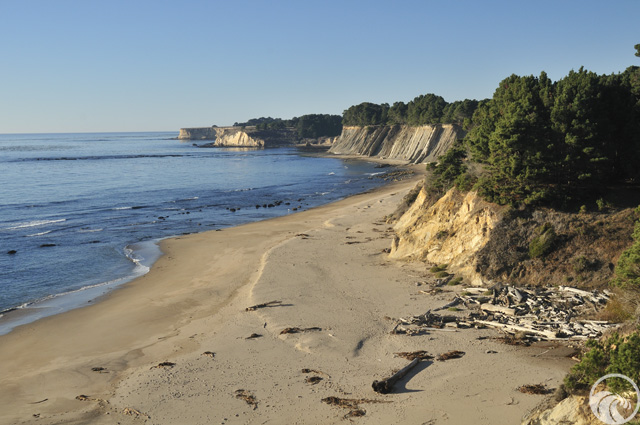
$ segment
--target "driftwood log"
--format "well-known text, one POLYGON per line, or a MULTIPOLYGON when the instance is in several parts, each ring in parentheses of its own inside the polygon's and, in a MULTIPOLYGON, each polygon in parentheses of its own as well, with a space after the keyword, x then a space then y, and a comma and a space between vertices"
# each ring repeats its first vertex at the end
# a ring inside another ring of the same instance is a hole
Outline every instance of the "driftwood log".
POLYGON ((279 305, 283 302, 279 300, 273 300, 275 301, 271 301, 264 303, 259 304, 252 306, 246 308, 245 311, 255 311, 255 310, 267 307, 275 306, 279 305))
POLYGON ((382 394, 386 394, 391 393, 396 382, 406 375, 408 372, 420 362, 420 358, 416 358, 406 366, 394 374, 392 376, 381 381, 375 380, 372 384, 372 388, 377 392, 382 394))

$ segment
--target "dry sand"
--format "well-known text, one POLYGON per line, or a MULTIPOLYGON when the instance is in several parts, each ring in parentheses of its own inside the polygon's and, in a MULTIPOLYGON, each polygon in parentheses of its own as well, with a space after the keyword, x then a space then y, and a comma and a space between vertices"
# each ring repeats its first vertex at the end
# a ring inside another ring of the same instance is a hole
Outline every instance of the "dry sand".
POLYGON ((392 235, 382 217, 392 212, 415 182, 403 182, 309 211, 234 228, 175 238, 162 242, 163 256, 147 275, 109 294, 96 304, 25 325, 0 338, 0 423, 193 424, 323 424, 356 422, 362 424, 514 424, 543 397, 517 392, 519 385, 542 383, 555 388, 572 363, 558 349, 513 347, 477 337, 496 336, 492 330, 435 331, 423 336, 389 335, 394 322, 384 318, 419 314, 448 302, 453 294, 424 295, 415 284, 431 278, 423 264, 390 261, 382 250, 390 246, 392 235), (435 355, 452 350, 465 351, 464 357, 443 362, 422 362, 399 383, 394 394, 382 395, 372 392, 371 383, 408 364, 394 353, 421 349, 435 355), (358 403, 365 416, 344 419, 351 410, 328 405, 320 400, 330 396, 378 401, 358 403), (283 304, 246 313, 245 307, 274 300, 283 304), (280 335, 286 327, 322 328, 300 333, 280 335), (236 396, 237 389, 255 397, 257 407, 236 396), (314 384, 305 381, 312 376, 323 378, 314 384), (175 366, 152 367, 168 361, 175 366), (75 399, 80 394, 90 397, 83 401, 75 399), (106 368, 101 373, 90 370, 96 367, 106 368))

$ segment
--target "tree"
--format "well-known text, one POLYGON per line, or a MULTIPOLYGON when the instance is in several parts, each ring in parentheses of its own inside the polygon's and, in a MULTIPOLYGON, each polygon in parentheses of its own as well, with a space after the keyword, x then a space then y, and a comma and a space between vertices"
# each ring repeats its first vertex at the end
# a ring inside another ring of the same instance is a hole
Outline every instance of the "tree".
POLYGON ((640 57, 640 44, 636 44, 634 47, 636 50, 635 56, 640 57))
POLYGON ((549 166, 553 159, 554 153, 548 110, 545 106, 544 99, 550 83, 544 74, 539 78, 532 76, 521 77, 513 75, 501 82, 492 99, 479 107, 474 116, 476 127, 469 134, 467 138, 473 157, 487 165, 487 174, 479 181, 480 191, 487 199, 502 204, 534 203, 546 198, 547 194, 546 181, 549 177, 549 166))

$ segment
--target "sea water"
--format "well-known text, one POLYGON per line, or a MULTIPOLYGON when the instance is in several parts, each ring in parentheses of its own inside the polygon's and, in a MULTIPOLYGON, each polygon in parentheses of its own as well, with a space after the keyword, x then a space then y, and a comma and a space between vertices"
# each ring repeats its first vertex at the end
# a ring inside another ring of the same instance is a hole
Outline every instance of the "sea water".
POLYGON ((371 177, 381 172, 373 163, 307 155, 293 147, 264 149, 204 148, 176 140, 177 133, 94 133, 90 134, 42 134, 0 135, 0 335, 20 324, 83 305, 112 288, 146 272, 161 253, 155 242, 166 237, 226 227, 288 214, 330 202, 380 185, 383 180, 371 177))

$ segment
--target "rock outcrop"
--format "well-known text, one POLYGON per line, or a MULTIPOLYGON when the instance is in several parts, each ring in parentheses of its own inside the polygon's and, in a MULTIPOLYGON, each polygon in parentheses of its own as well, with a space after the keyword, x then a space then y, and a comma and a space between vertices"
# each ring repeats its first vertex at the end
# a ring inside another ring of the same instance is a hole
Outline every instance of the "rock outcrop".
POLYGON ((473 284, 482 285, 482 278, 477 272, 476 255, 489 242, 492 231, 501 220, 503 207, 483 201, 475 192, 463 194, 453 188, 438 200, 431 198, 423 186, 410 208, 399 218, 394 227, 396 234, 389 257, 398 259, 413 258, 437 264, 449 264, 449 269, 463 275, 473 284))
POLYGON ((449 149, 456 140, 464 137, 465 133, 459 126, 450 124, 440 125, 410 126, 401 125, 356 127, 343 127, 342 133, 334 143, 329 152, 339 154, 358 155, 405 161, 409 163, 421 163, 432 162, 449 149))

